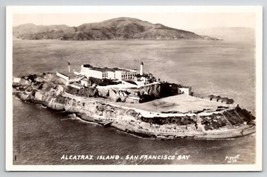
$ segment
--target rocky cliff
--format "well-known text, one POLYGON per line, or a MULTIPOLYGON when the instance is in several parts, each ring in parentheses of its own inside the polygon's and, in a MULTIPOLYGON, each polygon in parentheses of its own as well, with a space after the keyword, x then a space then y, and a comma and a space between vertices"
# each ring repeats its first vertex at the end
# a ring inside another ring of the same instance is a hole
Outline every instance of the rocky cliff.
POLYGON ((171 138, 185 137, 209 139, 229 138, 247 135, 255 132, 255 117, 248 112, 248 111, 238 107, 211 112, 177 113, 153 113, 133 108, 116 105, 115 102, 108 102, 102 98, 87 97, 74 95, 64 91, 65 87, 53 74, 42 74, 44 75, 26 77, 22 78, 17 82, 13 84, 15 94, 22 100, 38 103, 42 104, 52 109, 60 111, 65 111, 71 113, 75 113, 83 120, 96 122, 102 125, 109 125, 117 128, 121 130, 145 137, 163 138, 173 139, 171 138))

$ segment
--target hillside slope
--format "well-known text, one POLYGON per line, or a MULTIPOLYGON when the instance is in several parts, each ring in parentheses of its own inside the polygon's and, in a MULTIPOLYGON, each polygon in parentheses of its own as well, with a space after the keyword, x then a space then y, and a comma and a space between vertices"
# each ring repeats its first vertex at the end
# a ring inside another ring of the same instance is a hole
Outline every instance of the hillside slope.
POLYGON ((96 23, 88 23, 75 27, 71 27, 64 25, 54 25, 48 26, 29 24, 20 25, 13 28, 13 34, 15 38, 32 40, 47 39, 74 40, 99 40, 122 39, 147 39, 168 40, 191 39, 196 39, 217 40, 216 38, 212 38, 208 36, 202 36, 189 31, 181 30, 168 27, 161 24, 154 24, 134 18, 120 17, 96 23))

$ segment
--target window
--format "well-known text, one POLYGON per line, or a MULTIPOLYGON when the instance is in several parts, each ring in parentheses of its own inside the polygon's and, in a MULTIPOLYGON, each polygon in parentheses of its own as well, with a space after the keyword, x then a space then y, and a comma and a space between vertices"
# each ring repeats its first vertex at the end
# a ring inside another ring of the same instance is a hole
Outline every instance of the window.
POLYGON ((108 73, 107 72, 103 72, 102 75, 103 78, 107 78, 108 77, 108 73))

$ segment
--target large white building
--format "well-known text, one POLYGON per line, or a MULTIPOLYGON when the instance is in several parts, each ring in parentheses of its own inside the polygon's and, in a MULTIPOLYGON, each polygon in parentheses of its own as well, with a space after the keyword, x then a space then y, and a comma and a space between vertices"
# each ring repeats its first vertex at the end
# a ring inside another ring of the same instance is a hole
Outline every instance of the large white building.
POLYGON ((107 78, 105 79, 110 79, 127 80, 134 80, 136 75, 138 74, 137 71, 137 70, 128 69, 120 68, 106 68, 108 67, 103 68, 95 67, 88 64, 83 64, 85 65, 81 65, 81 69, 80 74, 85 76, 88 77, 92 77, 102 79, 107 78))

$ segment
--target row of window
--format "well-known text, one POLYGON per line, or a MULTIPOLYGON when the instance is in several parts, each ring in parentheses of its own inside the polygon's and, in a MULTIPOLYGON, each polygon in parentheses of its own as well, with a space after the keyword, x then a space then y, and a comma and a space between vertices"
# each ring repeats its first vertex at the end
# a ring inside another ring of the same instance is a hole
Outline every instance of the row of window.
POLYGON ((122 77, 122 79, 134 79, 136 74, 123 74, 122 77))
MULTIPOLYGON (((136 75, 137 74, 131 74, 133 73, 129 74, 125 74, 121 75, 121 78, 124 79, 134 79, 136 75)), ((108 78, 108 73, 107 72, 103 72, 102 74, 102 78, 108 78)))

